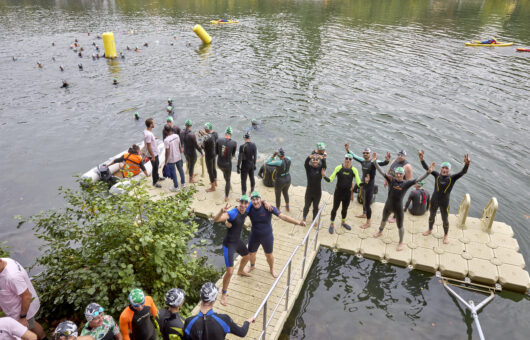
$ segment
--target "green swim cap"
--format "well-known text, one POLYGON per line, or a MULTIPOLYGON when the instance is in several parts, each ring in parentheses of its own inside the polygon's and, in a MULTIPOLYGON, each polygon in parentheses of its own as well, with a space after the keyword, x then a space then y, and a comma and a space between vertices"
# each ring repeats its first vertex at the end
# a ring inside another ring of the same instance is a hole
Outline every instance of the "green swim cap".
POLYGON ((256 198, 261 198, 261 196, 259 192, 257 191, 253 191, 251 194, 251 199, 256 198))
POLYGON ((188 126, 192 126, 192 121, 189 119, 188 118, 185 122, 185 126, 190 127, 188 126))
POLYGON ((226 134, 232 135, 232 127, 230 126, 228 126, 225 131, 226 134))
POLYGON ((240 201, 250 202, 248 201, 250 201, 248 196, 246 195, 242 195, 240 199, 240 201))
POLYGON ((325 150, 326 148, 326 147, 325 143, 321 142, 319 143, 317 143, 316 146, 317 150, 325 150))
POLYGON ((451 164, 448 162, 443 162, 441 165, 441 167, 447 167, 450 171, 451 167, 451 164))
POLYGON ((345 156, 345 158, 352 159, 353 159, 353 158, 352 154, 348 153, 346 153, 345 156))
POLYGON ((172 106, 168 106, 167 109, 168 111, 172 111, 173 109, 173 107, 172 106))
POLYGON ((405 171, 403 167, 398 167, 395 169, 395 173, 398 173, 405 174, 405 171))
POLYGON ((209 122, 206 122, 204 125, 206 129, 211 130, 213 129, 213 125, 209 122))
POLYGON ((128 298, 129 298, 129 302, 134 306, 136 306, 144 304, 145 300, 145 296, 142 290, 137 288, 135 288, 131 290, 131 291, 128 298))
POLYGON ((139 113, 137 112, 136 112, 133 114, 137 117, 139 117, 139 113))
POLYGON ((167 122, 173 122, 173 118, 171 117, 167 117, 167 122))
POLYGON ((258 123, 257 119, 252 119, 251 122, 253 124, 257 124, 258 123))
POLYGON ((168 98, 168 102, 172 102, 174 100, 172 98, 168 98))
POLYGON ((422 186, 426 183, 424 182, 426 181, 422 180, 416 183, 419 185, 422 186))

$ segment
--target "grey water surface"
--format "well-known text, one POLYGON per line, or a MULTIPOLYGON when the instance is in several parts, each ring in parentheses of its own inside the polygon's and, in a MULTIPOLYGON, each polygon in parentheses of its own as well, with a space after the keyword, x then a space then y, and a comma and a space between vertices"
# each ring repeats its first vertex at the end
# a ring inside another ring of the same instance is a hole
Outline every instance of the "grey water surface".
MULTIPOLYGON (((215 0, 29 1, 0 0, 0 149, 4 152, 0 168, 0 241, 7 241, 13 257, 29 266, 39 254, 39 244, 28 225, 18 230, 13 215, 29 215, 62 205, 56 187, 76 185, 73 175, 81 173, 141 140, 144 118, 154 117, 156 134, 161 137, 167 97, 174 98, 176 123, 182 125, 189 117, 197 127, 210 120, 218 132, 231 125, 238 144, 253 117, 261 120, 261 130, 252 135, 261 154, 269 154, 281 145, 292 158, 293 185, 306 184, 302 162, 318 141, 327 143, 330 167, 342 162, 345 141, 358 153, 367 145, 380 154, 405 149, 417 175, 423 172, 415 153, 424 148, 427 162, 451 161, 455 172, 462 167, 464 154, 469 152, 472 161, 468 174, 455 185, 451 201, 453 214, 465 192, 471 194, 470 216, 479 216, 492 195, 500 201, 496 219, 511 224, 526 262, 530 262, 530 117, 530 53, 516 53, 515 47, 530 47, 530 0, 440 1, 414 0, 305 0, 247 1, 215 0), (93 61, 94 43, 104 48, 98 34, 113 31, 118 51, 123 51, 125 59, 93 61), (464 41, 494 37, 515 44, 504 48, 464 47, 464 41), (199 22, 213 38, 212 45, 203 45, 191 28, 199 22), (209 21, 221 18, 238 19, 239 25, 209 25, 209 21), (69 48, 76 38, 84 50, 81 58, 69 48), (65 79, 70 85, 67 89, 59 88, 65 79), (142 120, 133 120, 137 110, 142 120)), ((282 336, 294 338, 370 339, 411 338, 477 338, 469 314, 463 314, 435 277, 321 249, 282 336)), ((484 332, 491 338, 529 339, 529 296, 504 292, 481 312, 484 332)), ((200 234, 207 240, 207 253, 218 267, 223 228, 203 221, 200 234)), ((376 200, 383 202, 387 195, 381 191, 376 200)), ((333 186, 325 184, 324 189, 332 192, 333 186)), ((432 178, 425 187, 432 191, 432 178)))

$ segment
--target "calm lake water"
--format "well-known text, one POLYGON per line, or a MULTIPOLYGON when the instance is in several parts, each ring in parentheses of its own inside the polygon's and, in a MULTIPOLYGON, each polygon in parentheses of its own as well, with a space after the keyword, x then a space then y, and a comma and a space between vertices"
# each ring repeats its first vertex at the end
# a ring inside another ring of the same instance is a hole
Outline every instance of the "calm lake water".
MULTIPOLYGON (((525 260, 530 262, 530 89, 530 53, 515 53, 515 47, 530 47, 530 1, 491 0, 487 1, 360 0, 194 1, 131 1, 16 1, 0 0, 0 146, 4 153, 0 182, 0 240, 9 242, 12 256, 29 266, 39 254, 38 243, 28 226, 17 231, 14 214, 30 215, 44 209, 62 206, 56 187, 74 185, 73 175, 83 172, 142 138, 143 118, 154 117, 160 138, 168 96, 175 100, 175 119, 181 126, 188 117, 199 126, 210 120, 218 132, 230 124, 239 143, 252 118, 260 119, 263 128, 253 136, 260 152, 267 155, 281 145, 292 158, 293 185, 305 185, 302 162, 317 141, 327 142, 330 165, 343 161, 343 144, 348 141, 356 152, 367 146, 380 153, 407 150, 416 175, 422 171, 415 152, 424 148, 427 161, 450 161, 457 172, 463 164, 463 154, 469 152, 472 163, 468 174, 456 184, 451 201, 453 214, 464 193, 471 194, 470 216, 479 216, 492 195, 500 202, 496 219, 512 225, 525 260), (118 50, 124 53, 125 59, 92 61, 93 42, 104 48, 98 34, 113 30, 118 50), (493 37, 516 44, 505 48, 469 48, 463 42, 493 37), (190 29, 197 23, 202 24, 214 40, 205 47, 190 29), (241 20, 238 25, 210 26, 209 21, 221 18, 241 20), (76 38, 85 50, 81 58, 68 47, 76 38), (142 121, 134 121, 134 111, 139 111, 142 121), (69 82, 69 89, 60 88, 63 79, 69 82)), ((435 277, 321 249, 321 251, 282 335, 286 338, 389 339, 399 334, 411 338, 476 338, 469 314, 462 313, 435 277)), ((528 296, 504 292, 480 313, 485 334, 492 338, 523 339, 530 337, 528 296)), ((209 240, 206 251, 218 267, 223 228, 203 222, 200 235, 209 240)), ((382 202, 387 196, 382 192, 376 199, 382 202)), ((425 187, 432 191, 432 180, 425 187)))

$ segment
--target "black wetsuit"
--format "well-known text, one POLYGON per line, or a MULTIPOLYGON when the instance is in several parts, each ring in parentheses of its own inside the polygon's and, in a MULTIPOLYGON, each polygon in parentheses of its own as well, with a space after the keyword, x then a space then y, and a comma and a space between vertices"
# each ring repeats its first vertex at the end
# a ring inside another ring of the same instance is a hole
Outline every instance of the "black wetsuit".
POLYGON ((415 189, 410 193, 404 208, 404 213, 408 209, 411 214, 416 216, 420 216, 424 214, 428 208, 430 200, 429 193, 425 189, 421 188, 422 189, 415 189), (412 206, 409 210, 409 206, 412 201, 412 206))
POLYGON ((245 321, 241 327, 237 326, 228 315, 214 313, 213 308, 205 314, 201 312, 194 316, 187 318, 185 322, 184 329, 185 339, 194 340, 220 340, 225 339, 226 335, 229 333, 233 334, 239 337, 245 337, 248 332, 249 326, 249 322, 245 321))
POLYGON ((194 133, 190 129, 186 129, 181 132, 181 137, 182 143, 184 147, 184 153, 186 160, 190 177, 192 177, 194 173, 194 168, 197 158, 196 150, 202 152, 198 144, 194 133))
POLYGON ((254 191, 255 185, 254 171, 256 167, 257 151, 256 145, 251 142, 247 142, 239 147, 239 154, 237 167, 237 171, 241 173, 241 182, 242 194, 246 194, 247 190, 246 180, 248 175, 251 187, 250 192, 254 191))
MULTIPOLYGON (((435 177, 435 183, 433 192, 430 203, 429 230, 432 230, 438 208, 440 208, 440 212, 442 217, 444 232, 445 235, 447 235, 449 227, 448 214, 449 216, 449 208, 450 194, 454 185, 459 178, 466 174, 469 166, 466 164, 460 172, 456 174, 447 176, 443 176, 434 170, 431 174, 435 177)), ((428 167, 425 161, 420 161, 424 169, 428 168, 428 167)))
POLYGON ((185 319, 178 313, 172 313, 167 309, 160 309, 157 317, 157 321, 159 325, 163 340, 177 340, 184 339, 183 330, 184 332, 184 325, 185 319))
POLYGON ((342 222, 344 222, 346 218, 347 214, 347 210, 349 206, 350 202, 351 192, 353 185, 353 180, 355 179, 357 184, 360 184, 360 179, 358 175, 357 169, 353 167, 349 169, 346 168, 342 165, 337 166, 332 174, 328 180, 332 182, 336 175, 337 179, 337 182, 333 198, 333 207, 331 213, 331 222, 333 223, 335 219, 338 208, 342 202, 342 211, 341 209, 342 222))
MULTIPOLYGON (((172 129, 173 133, 178 135, 180 139, 181 135, 181 130, 178 126, 174 124, 172 127, 172 129)), ((165 132, 165 130, 162 131, 163 141, 168 136, 165 132)))
POLYGON ((132 326, 130 338, 132 340, 157 340, 156 331, 152 321, 151 320, 151 307, 146 305, 145 305, 141 311, 136 310, 129 306, 129 307, 134 313, 131 323, 132 326))
POLYGON ((211 183, 215 182, 217 178, 216 165, 215 167, 216 149, 216 143, 218 139, 218 135, 216 132, 212 132, 203 138, 202 146, 205 154, 205 161, 209 177, 211 183))
POLYGON ((321 185, 322 177, 322 169, 326 169, 326 162, 325 158, 322 159, 317 167, 313 167, 311 158, 308 156, 304 164, 305 170, 306 170, 307 184, 305 195, 305 202, 303 210, 303 215, 304 221, 308 214, 311 204, 313 204, 313 220, 318 213, 319 207, 319 203, 321 199, 322 191, 321 185))
MULTIPOLYGON (((362 172, 362 180, 363 184, 366 177, 368 174, 371 180, 362 187, 363 197, 363 209, 366 215, 368 220, 371 219, 372 213, 371 204, 373 199, 375 184, 376 168, 371 160, 366 161, 365 159, 354 154, 352 154, 354 159, 361 164, 362 172)), ((377 161, 379 166, 384 166, 390 163, 386 160, 384 161, 377 161)))
POLYGON ((289 205, 289 196, 288 191, 291 184, 291 177, 289 172, 291 163, 291 159, 288 157, 284 157, 283 159, 279 159, 275 161, 271 158, 267 163, 267 165, 277 165, 278 167, 274 174, 274 186, 275 190, 276 206, 279 207, 281 206, 281 195, 283 194, 284 199, 287 206, 289 205))
POLYGON ((227 229, 226 235, 222 243, 223 247, 223 253, 226 267, 234 267, 234 255, 236 252, 242 256, 246 256, 249 252, 247 247, 245 243, 241 240, 241 234, 243 227, 245 219, 247 216, 246 212, 242 214, 239 212, 237 208, 233 208, 226 213, 229 215, 228 223, 229 222, 233 225, 227 229))
POLYGON ((237 143, 231 139, 222 138, 218 139, 216 147, 217 163, 218 167, 222 172, 226 183, 225 186, 225 197, 229 196, 230 185, 230 181, 232 168, 232 159, 235 155, 237 147, 237 143))

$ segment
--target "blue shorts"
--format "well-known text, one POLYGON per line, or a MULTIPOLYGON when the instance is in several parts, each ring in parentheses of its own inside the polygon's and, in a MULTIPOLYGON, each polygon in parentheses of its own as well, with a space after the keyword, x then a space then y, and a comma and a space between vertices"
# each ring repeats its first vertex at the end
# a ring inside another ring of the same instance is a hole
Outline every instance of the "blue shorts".
POLYGON ((233 267, 234 265, 234 254, 237 252, 239 255, 244 256, 248 255, 249 251, 243 241, 240 240, 236 243, 223 244, 223 253, 226 267, 233 267))
POLYGON ((255 234, 251 232, 250 237, 249 235, 248 248, 249 252, 253 253, 257 251, 260 245, 263 247, 265 253, 270 255, 273 251, 273 249, 274 237, 272 233, 265 235, 255 235, 255 234))

